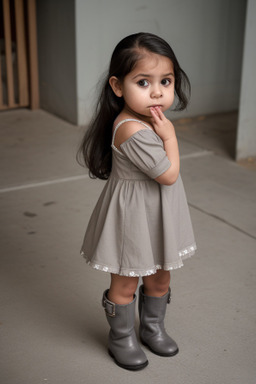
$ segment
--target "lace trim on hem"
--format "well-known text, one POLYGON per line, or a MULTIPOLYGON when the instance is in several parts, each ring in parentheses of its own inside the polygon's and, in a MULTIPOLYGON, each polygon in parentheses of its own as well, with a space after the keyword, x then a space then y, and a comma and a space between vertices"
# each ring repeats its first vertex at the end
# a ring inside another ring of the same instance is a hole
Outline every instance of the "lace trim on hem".
POLYGON ((197 250, 196 244, 192 244, 194 245, 190 246, 179 252, 179 256, 181 257, 181 260, 175 263, 166 264, 162 265, 158 264, 151 268, 152 269, 144 270, 120 270, 116 268, 112 267, 104 266, 94 262, 90 261, 84 253, 85 252, 81 251, 81 257, 82 255, 85 259, 88 265, 97 270, 120 275, 122 276, 137 277, 148 276, 154 274, 160 269, 168 270, 172 270, 180 268, 184 265, 183 264, 182 260, 184 260, 190 257, 195 254, 196 248, 197 250))

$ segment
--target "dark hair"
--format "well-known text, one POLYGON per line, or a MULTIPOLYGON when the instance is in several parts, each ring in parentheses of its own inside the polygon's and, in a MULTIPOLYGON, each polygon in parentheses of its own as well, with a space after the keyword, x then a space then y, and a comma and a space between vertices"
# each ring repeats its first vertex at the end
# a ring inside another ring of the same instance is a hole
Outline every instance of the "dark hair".
POLYGON ((89 175, 93 178, 108 179, 112 166, 112 153, 111 149, 112 131, 114 121, 125 105, 123 98, 117 97, 114 93, 109 83, 109 79, 113 76, 117 77, 121 81, 133 70, 136 64, 141 57, 141 49, 170 58, 173 64, 175 79, 175 91, 178 101, 174 110, 184 110, 187 106, 190 94, 190 83, 187 76, 180 66, 172 49, 166 41, 155 35, 148 33, 139 33, 128 36, 120 41, 114 50, 111 59, 108 73, 106 77, 99 96, 94 116, 91 121, 82 142, 77 155, 77 159, 80 164, 80 156, 82 156, 83 162, 89 169, 89 175))

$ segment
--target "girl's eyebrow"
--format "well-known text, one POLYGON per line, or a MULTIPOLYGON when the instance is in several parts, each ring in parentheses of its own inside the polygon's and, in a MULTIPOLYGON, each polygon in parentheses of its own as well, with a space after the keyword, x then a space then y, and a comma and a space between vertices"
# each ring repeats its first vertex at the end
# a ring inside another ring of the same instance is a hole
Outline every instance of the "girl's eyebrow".
MULTIPOLYGON (((148 74, 144 74, 140 73, 142 74, 138 74, 132 78, 135 79, 138 77, 144 77, 148 78, 153 76, 148 74)), ((162 75, 161 77, 173 76, 174 78, 174 75, 171 71, 170 73, 162 75)))

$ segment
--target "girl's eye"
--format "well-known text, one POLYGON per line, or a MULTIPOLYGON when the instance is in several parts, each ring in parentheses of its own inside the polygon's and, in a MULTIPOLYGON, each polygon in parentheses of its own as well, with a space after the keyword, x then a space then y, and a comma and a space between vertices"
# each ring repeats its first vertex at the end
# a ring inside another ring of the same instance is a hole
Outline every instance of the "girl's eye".
POLYGON ((171 84, 171 79, 163 79, 161 82, 162 85, 167 86, 171 84))
POLYGON ((147 87, 149 84, 147 80, 140 80, 140 82, 139 80, 137 84, 141 87, 147 87))

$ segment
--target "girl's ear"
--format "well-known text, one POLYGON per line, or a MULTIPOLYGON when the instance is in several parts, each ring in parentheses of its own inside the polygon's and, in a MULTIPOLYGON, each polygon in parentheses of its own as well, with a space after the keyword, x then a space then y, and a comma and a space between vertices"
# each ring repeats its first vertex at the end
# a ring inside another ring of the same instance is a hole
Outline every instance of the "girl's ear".
POLYGON ((117 97, 121 97, 123 96, 122 87, 120 82, 117 77, 113 76, 109 79, 109 83, 113 91, 117 97))

